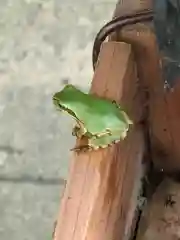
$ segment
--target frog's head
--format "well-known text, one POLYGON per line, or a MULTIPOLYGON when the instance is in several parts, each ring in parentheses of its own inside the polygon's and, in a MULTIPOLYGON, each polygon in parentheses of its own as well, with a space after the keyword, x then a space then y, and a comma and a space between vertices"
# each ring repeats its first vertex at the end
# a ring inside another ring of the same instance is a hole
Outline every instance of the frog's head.
POLYGON ((81 100, 82 94, 83 93, 74 86, 70 84, 68 84, 59 92, 55 93, 53 96, 53 102, 55 106, 56 106, 58 110, 61 110, 66 112, 72 116, 76 119, 78 119, 74 111, 74 109, 73 107, 77 101, 81 100))
POLYGON ((76 97, 76 96, 79 91, 77 88, 70 84, 69 84, 65 86, 61 91, 54 94, 53 97, 53 102, 55 106, 63 110, 65 110, 69 105, 76 97))

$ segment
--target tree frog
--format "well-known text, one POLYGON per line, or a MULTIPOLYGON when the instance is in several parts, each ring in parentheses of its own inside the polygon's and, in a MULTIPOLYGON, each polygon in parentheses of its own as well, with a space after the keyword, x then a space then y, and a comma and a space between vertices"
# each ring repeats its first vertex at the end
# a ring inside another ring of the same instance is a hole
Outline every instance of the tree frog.
MULTIPOLYGON (((125 138, 129 129, 129 126, 133 124, 132 120, 128 116, 119 105, 115 102, 107 99, 101 98, 93 94, 84 93, 73 85, 67 84, 61 91, 54 94, 53 97, 53 102, 58 109, 63 111, 69 114, 75 119, 76 123, 75 127, 73 129, 72 134, 78 138, 85 137, 87 138, 87 146, 82 146, 85 148, 95 150, 99 148, 105 148, 125 138)), ((78 149, 81 150, 81 148, 78 149)))

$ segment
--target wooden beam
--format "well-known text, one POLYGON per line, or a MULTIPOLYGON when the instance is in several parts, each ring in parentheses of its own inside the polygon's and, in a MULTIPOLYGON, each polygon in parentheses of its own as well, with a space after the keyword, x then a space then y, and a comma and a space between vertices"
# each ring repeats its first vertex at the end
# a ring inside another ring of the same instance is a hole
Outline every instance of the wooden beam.
POLYGON ((100 60, 93 79, 91 93, 110 99, 115 100, 123 105, 134 122, 134 124, 125 140, 109 148, 88 153, 73 154, 71 165, 70 173, 62 201, 54 236, 54 240, 117 240, 122 239, 125 235, 128 239, 131 229, 131 224, 134 216, 134 212, 137 205, 137 196, 139 193, 141 172, 142 168, 142 160, 144 153, 144 140, 139 122, 141 118, 140 95, 138 88, 138 83, 136 73, 136 67, 133 54, 130 45, 123 43, 109 42, 104 43, 100 55, 100 60))
MULTIPOLYGON (((164 81, 162 76, 160 56, 152 23, 140 23, 135 25, 126 27, 120 32, 118 36, 114 35, 110 40, 117 40, 126 42, 132 44, 132 48, 135 54, 137 65, 138 74, 145 97, 144 102, 146 102, 148 117, 148 127, 150 131, 150 135, 152 155, 152 159, 156 168, 169 173, 176 171, 180 171, 180 149, 179 145, 180 139, 180 87, 180 82, 174 87, 174 91, 166 91, 164 88, 164 81)), ((152 0, 127 0, 125 1, 119 1, 114 14, 117 16, 123 15, 127 13, 134 13, 141 10, 152 8, 152 0)))

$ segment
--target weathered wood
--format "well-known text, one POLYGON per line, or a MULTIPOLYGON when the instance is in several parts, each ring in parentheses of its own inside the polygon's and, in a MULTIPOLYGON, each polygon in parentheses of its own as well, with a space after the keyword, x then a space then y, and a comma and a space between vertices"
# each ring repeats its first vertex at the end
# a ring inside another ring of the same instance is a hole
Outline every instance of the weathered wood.
POLYGON ((151 199, 148 203, 144 210, 139 224, 139 228, 136 240, 180 240, 180 233, 179 228, 180 230, 180 183, 172 181, 171 179, 164 179, 151 199))
MULTIPOLYGON (((142 87, 147 93, 147 97, 144 101, 148 108, 149 115, 148 118, 148 124, 150 132, 152 159, 157 169, 161 169, 166 172, 180 171, 180 149, 179 145, 180 139, 180 98, 180 83, 174 87, 174 92, 165 91, 164 86, 164 82, 162 76, 160 57, 160 53, 158 51, 157 43, 152 24, 148 23, 134 25, 124 28, 118 35, 114 35, 112 39, 117 39, 126 42, 131 43, 134 51, 137 64, 138 74, 142 87)), ((127 0, 125 1, 119 1, 114 15, 123 15, 127 13, 134 13, 137 11, 152 8, 152 0, 127 0)))
POLYGON ((140 126, 138 123, 141 117, 141 112, 136 71, 134 60, 130 45, 123 43, 109 42, 103 44, 98 65, 93 79, 91 92, 100 96, 115 100, 123 105, 135 123, 125 140, 109 148, 85 153, 74 154, 71 166, 70 174, 61 204, 60 211, 55 231, 54 240, 116 240, 123 239, 124 236, 128 237, 130 233, 132 220, 137 203, 137 196, 139 192, 142 166, 142 160, 144 152, 144 141, 140 126))

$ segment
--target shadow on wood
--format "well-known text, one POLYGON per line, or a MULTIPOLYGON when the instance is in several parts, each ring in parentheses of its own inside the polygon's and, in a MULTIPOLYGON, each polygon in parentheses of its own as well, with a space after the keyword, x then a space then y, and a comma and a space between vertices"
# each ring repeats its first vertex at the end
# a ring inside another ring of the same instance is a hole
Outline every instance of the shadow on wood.
POLYGON ((100 60, 93 79, 91 93, 110 99, 115 100, 123 105, 129 115, 135 123, 128 134, 128 137, 120 143, 108 148, 88 153, 84 153, 74 154, 71 166, 70 174, 63 198, 61 202, 61 206, 54 237, 55 240, 110 240, 108 239, 118 240, 125 236, 128 238, 130 234, 132 222, 137 204, 137 198, 141 186, 140 179, 142 175, 142 160, 144 153, 144 143, 142 133, 138 123, 141 118, 140 95, 138 91, 138 84, 134 59, 130 45, 123 43, 110 42, 104 43, 100 55, 100 60))

